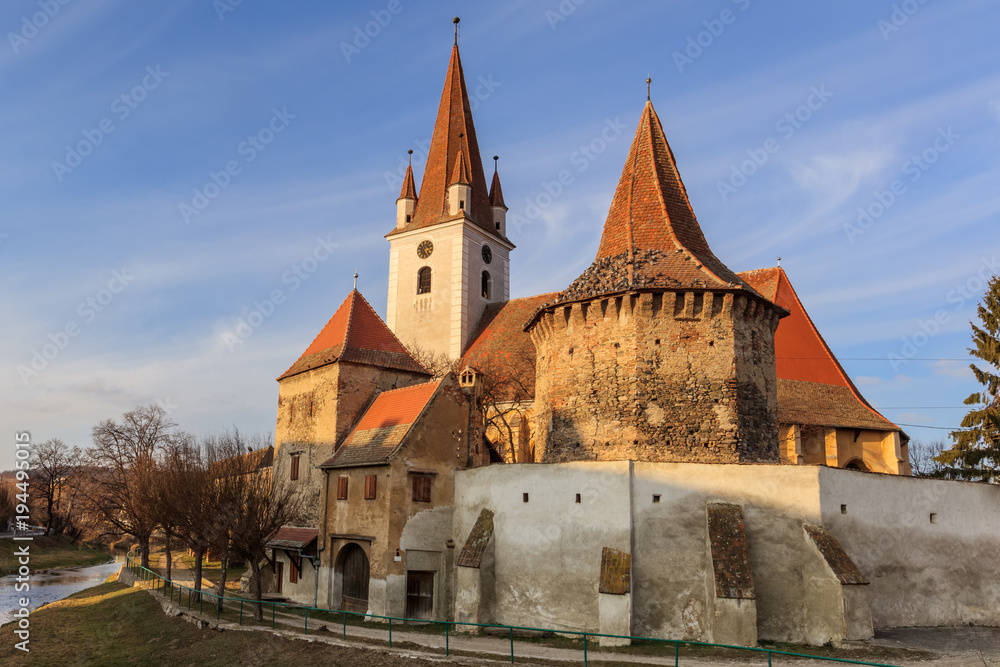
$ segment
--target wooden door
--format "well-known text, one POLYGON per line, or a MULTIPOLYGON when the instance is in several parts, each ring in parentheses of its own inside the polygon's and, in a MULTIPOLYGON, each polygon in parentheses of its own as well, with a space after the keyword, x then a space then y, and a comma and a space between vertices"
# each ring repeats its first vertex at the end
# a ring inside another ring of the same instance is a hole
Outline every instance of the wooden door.
POLYGON ((355 544, 345 546, 342 553, 343 599, 341 608, 346 611, 367 612, 368 606, 368 593, 370 573, 368 558, 361 547, 355 544))
POLYGON ((407 592, 405 617, 411 619, 431 619, 433 615, 434 572, 407 571, 407 592))

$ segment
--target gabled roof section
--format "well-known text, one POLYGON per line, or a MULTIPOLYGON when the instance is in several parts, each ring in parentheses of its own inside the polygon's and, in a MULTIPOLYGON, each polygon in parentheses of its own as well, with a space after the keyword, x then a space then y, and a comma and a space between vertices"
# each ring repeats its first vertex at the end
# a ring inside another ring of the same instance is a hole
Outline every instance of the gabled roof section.
POLYGON ((340 361, 431 375, 409 352, 385 324, 356 288, 348 296, 325 326, 301 356, 278 380, 282 380, 294 375, 340 361))
POLYGON ((417 199, 417 196, 414 177, 413 174, 412 165, 408 165, 406 173, 404 177, 403 183, 400 195, 397 200, 406 198, 413 199, 417 199))
POLYGON ((502 207, 507 210, 503 197, 500 179, 497 170, 495 169, 489 193, 489 198, 491 206, 496 207, 502 207))
POLYGON ((335 454, 319 467, 332 468, 377 465, 384 465, 399 446, 431 401, 443 381, 437 380, 400 389, 382 392, 377 396, 335 454))
POLYGON ((459 366, 463 368, 469 366, 486 375, 491 375, 500 400, 533 399, 535 391, 536 351, 529 333, 524 332, 524 324, 538 308, 557 297, 559 293, 549 293, 536 296, 512 300, 507 302, 489 304, 481 317, 459 366))
POLYGON ((482 164, 458 47, 453 47, 420 189, 418 202, 411 222, 402 228, 391 231, 387 236, 433 225, 455 218, 448 213, 447 189, 453 174, 452 169, 461 154, 466 166, 468 182, 472 187, 472 200, 466 207, 466 214, 473 223, 494 235, 498 234, 493 224, 486 182, 482 164))
POLYGON ((809 316, 782 268, 774 267, 744 272, 739 275, 766 298, 789 311, 789 315, 781 320, 775 334, 775 351, 779 398, 779 421, 786 423, 838 426, 849 428, 869 428, 881 430, 900 430, 897 426, 886 419, 867 402, 838 361, 809 316))
POLYGON ((738 290, 760 297, 755 291, 719 260, 711 251, 693 211, 658 117, 651 103, 647 100, 610 208, 594 263, 560 295, 556 303, 569 302, 641 289, 679 289, 738 290))

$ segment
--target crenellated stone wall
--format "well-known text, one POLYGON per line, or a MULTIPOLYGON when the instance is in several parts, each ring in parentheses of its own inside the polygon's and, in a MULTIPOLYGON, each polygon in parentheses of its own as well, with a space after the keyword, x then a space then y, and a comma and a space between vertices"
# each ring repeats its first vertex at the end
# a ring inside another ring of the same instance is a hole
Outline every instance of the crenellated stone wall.
POLYGON ((778 462, 777 399, 773 337, 781 313, 769 304, 732 292, 679 291, 633 293, 550 307, 535 323, 530 333, 538 354, 535 405, 535 462, 636 460, 640 461, 733 462, 778 462))

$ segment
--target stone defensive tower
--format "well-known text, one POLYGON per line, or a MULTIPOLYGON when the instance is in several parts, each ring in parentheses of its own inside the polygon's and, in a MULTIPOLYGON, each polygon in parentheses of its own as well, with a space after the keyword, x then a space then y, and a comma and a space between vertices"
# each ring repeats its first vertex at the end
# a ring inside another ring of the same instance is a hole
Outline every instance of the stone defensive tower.
POLYGON ((595 262, 552 302, 540 307, 526 326, 538 352, 535 409, 536 461, 619 460, 735 463, 778 462, 777 385, 775 372, 774 333, 785 311, 763 297, 713 255, 693 212, 656 112, 647 101, 612 203, 595 262))

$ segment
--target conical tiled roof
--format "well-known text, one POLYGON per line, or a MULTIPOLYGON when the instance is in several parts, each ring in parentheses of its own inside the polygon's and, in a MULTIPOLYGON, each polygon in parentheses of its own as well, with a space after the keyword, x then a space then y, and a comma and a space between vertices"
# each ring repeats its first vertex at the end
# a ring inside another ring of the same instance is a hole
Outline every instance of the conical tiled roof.
POLYGON ((462 184, 467 185, 471 185, 471 178, 463 152, 460 148, 457 155, 449 182, 449 185, 462 184))
POLYGON ((559 301, 571 301, 589 297, 650 288, 682 289, 743 290, 755 295, 755 291, 718 259, 711 251, 694 214, 658 117, 651 103, 647 100, 610 208, 595 262, 560 297, 559 301))
POLYGON ((507 208, 504 202, 500 179, 497 171, 495 170, 492 181, 489 194, 490 206, 507 208))
POLYGON ((417 199, 415 183, 413 174, 412 165, 408 165, 406 173, 404 177, 402 188, 398 199, 410 198, 411 199, 417 199))
POLYGON ((495 234, 487 187, 458 49, 456 44, 452 50, 451 57, 420 189, 418 202, 411 222, 402 228, 391 231, 387 236, 429 226, 454 218, 448 211, 447 190, 453 175, 453 167, 461 154, 466 164, 465 176, 472 187, 472 201, 466 204, 465 213, 476 225, 489 232, 495 234))
POLYGON ((431 375, 408 351, 385 324, 360 293, 354 289, 301 356, 278 380, 282 380, 294 375, 340 361, 431 375))

